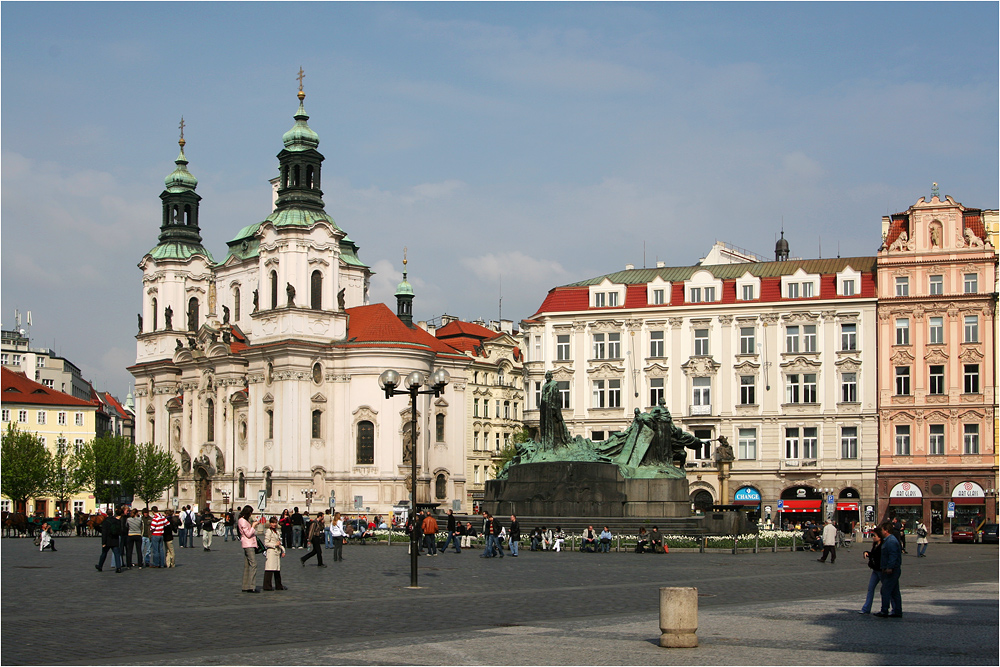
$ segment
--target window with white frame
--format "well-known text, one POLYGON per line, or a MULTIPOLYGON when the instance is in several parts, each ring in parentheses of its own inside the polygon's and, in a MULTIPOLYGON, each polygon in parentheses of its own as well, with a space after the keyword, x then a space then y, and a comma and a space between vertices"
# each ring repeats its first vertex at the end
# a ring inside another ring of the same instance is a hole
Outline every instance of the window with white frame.
POLYGON ((897 318, 895 321, 895 345, 909 345, 910 340, 909 331, 909 318, 897 318))
POLYGON ((805 403, 817 403, 817 375, 813 373, 808 374, 790 374, 786 376, 786 403, 790 404, 805 403))
POLYGON ((46 363, 46 361, 44 357, 36 357, 36 368, 44 368, 46 363))
POLYGON ((66 438, 60 437, 56 441, 56 449, 59 454, 64 455, 68 453, 68 442, 66 438))
POLYGON ((21 364, 21 355, 19 354, 13 354, 12 357, 12 365, 16 366, 20 366, 21 364))
POLYGON ((534 361, 542 361, 541 341, 541 337, 542 336, 538 335, 533 336, 534 346, 534 361))
POLYGON ((944 455, 945 451, 945 424, 929 424, 929 436, 928 451, 930 455, 944 455))
POLYGON ((800 327, 796 325, 786 326, 786 353, 795 353, 799 352, 800 336, 800 327))
POLYGON ((799 459, 800 447, 800 437, 799 428, 790 427, 785 429, 785 459, 794 460, 799 459))
POLYGON ((474 448, 473 446, 474 451, 479 450, 480 432, 478 431, 474 431, 474 435, 473 442, 474 448))
POLYGON ((853 372, 846 372, 841 375, 841 386, 842 390, 841 399, 843 403, 857 403, 857 373, 853 372))
POLYGON ((964 364, 963 374, 964 384, 964 393, 969 394, 976 394, 980 393, 979 386, 979 364, 964 364))
POLYGON ((944 332, 943 321, 943 317, 928 317, 928 344, 944 344, 944 332))
POLYGON ((597 292, 599 293, 594 293, 594 307, 601 308, 606 307, 606 293, 602 292, 597 292))
POLYGON ((969 294, 978 292, 978 274, 974 273, 966 273, 964 276, 964 293, 969 294))
POLYGON ((561 401, 562 409, 570 409, 570 381, 558 381, 557 384, 561 401))
POLYGON ((787 298, 799 298, 800 294, 800 283, 788 283, 786 287, 786 294, 787 298))
POLYGON ((963 424, 963 454, 970 455, 980 454, 979 439, 979 424, 963 424))
POLYGON ((856 292, 855 283, 855 279, 844 279, 841 284, 841 296, 854 296, 856 292))
POLYGON ((666 303, 665 296, 665 288, 656 288, 652 290, 652 296, 651 303, 654 305, 662 305, 666 303))
POLYGON ((534 381, 534 392, 535 400, 534 404, 536 409, 541 409, 541 381, 534 381))
POLYGON ((28 410, 18 410, 18 423, 28 423, 28 410))
POLYGON ((9 354, 7 353, 0 353, 0 365, 8 365, 9 363, 9 354))
POLYGON ((47 415, 46 411, 42 410, 38 410, 36 414, 36 420, 37 424, 42 425, 46 424, 47 415))
POLYGON ((618 359, 622 358, 621 351, 621 333, 608 333, 608 359, 618 359))
POLYGON ((895 277, 895 297, 905 297, 909 295, 909 277, 895 277))
POLYGON ((689 289, 689 297, 688 301, 691 303, 698 303, 702 302, 702 289, 699 287, 693 287, 689 289))
POLYGON ((740 428, 738 434, 738 450, 737 455, 740 460, 752 460, 756 459, 757 447, 757 438, 756 429, 752 428, 740 428))
POLYGON ((606 359, 606 342, 604 333, 595 333, 593 336, 593 359, 606 359))
POLYGON ((67 425, 67 412, 59 412, 57 415, 57 425, 67 425))
POLYGON ((929 295, 943 295, 943 275, 929 275, 929 295))
POLYGON ((817 342, 816 325, 803 325, 803 351, 808 353, 817 352, 817 342))
POLYGON ((856 426, 845 426, 841 428, 841 459, 858 459, 858 430, 856 426))
POLYGON ((714 302, 716 299, 715 294, 716 290, 715 287, 704 287, 704 302, 714 302))
POLYGON ((495 432, 495 451, 499 452, 501 449, 501 434, 499 431, 495 432))
POLYGON ((692 404, 696 406, 711 406, 711 378, 705 377, 697 377, 693 379, 693 397, 692 404))
POLYGON ((910 425, 897 425, 895 428, 895 455, 900 456, 909 456, 911 451, 910 444, 910 425))
POLYGON ((564 335, 556 335, 556 358, 560 361, 567 361, 571 359, 570 354, 570 335, 566 334, 564 335))
POLYGON ((650 406, 655 406, 659 405, 660 401, 664 399, 664 378, 661 377, 657 378, 650 378, 649 382, 650 390, 650 406))
POLYGON ((12 506, 12 501, 4 499, 5 500, 0 500, 0 508, 5 514, 11 512, 12 506))
POLYGON ((740 327, 740 354, 745 355, 751 355, 756 354, 755 331, 755 327, 749 326, 751 327, 740 327))
POLYGON ((944 365, 929 365, 929 394, 934 395, 941 395, 945 393, 945 369, 944 365))
POLYGON ((979 342, 978 331, 978 316, 974 315, 966 315, 964 318, 964 343, 974 343, 979 342))
POLYGON ((480 410, 479 407, 480 400, 478 398, 474 398, 473 401, 473 416, 475 417, 479 417, 480 410))
POLYGON ((605 440, 605 431, 591 431, 591 438, 592 442, 600 442, 605 440))
POLYGON ((483 399, 483 418, 489 419, 489 413, 490 415, 489 406, 489 400, 487 399, 483 399))
POLYGON ((694 356, 705 356, 709 355, 709 329, 694 329, 694 356))
POLYGON ((818 459, 818 429, 815 427, 807 427, 802 429, 803 434, 802 441, 802 459, 818 459))
POLYGON ((910 395, 910 366, 897 366, 895 369, 895 385, 896 395, 903 396, 910 395))
POLYGON ((610 379, 606 380, 593 380, 593 397, 592 408, 619 408, 621 405, 621 381, 618 379, 610 379))
POLYGON ((741 294, 742 294, 741 299, 747 301, 755 299, 755 290, 754 285, 750 284, 745 284, 740 287, 742 287, 741 294))
POLYGON ((54 388, 54 380, 52 379, 43 379, 42 382, 43 386, 44 386, 51 389, 54 388))
POLYGON ((664 357, 664 331, 660 330, 650 331, 650 358, 660 358, 664 357))
POLYGON ((75 426, 84 426, 84 413, 78 411, 75 415, 75 426))
POLYGON ((504 401, 504 419, 511 419, 511 405, 510 401, 504 401))
POLYGON ((83 513, 84 507, 84 501, 80 501, 74 500, 73 503, 73 512, 75 516, 78 513, 83 513))
POLYGON ((841 323, 841 351, 857 351, 857 325, 854 323, 841 323))
POLYGON ((740 376, 740 405, 756 405, 755 386, 755 377, 751 375, 747 376, 740 376))
POLYGON ((474 484, 480 484, 481 482, 480 471, 480 466, 475 464, 474 469, 474 484))
POLYGON ((74 440, 74 453, 78 455, 82 453, 84 448, 85 442, 83 438, 78 438, 74 440))
POLYGON ((814 295, 814 284, 811 282, 803 282, 802 285, 802 298, 812 298, 814 295))
POLYGON ((4 408, 0 412, 1 418, 0 416, 0 420, 5 423, 10 422, 11 418, 11 413, 10 409, 4 408))

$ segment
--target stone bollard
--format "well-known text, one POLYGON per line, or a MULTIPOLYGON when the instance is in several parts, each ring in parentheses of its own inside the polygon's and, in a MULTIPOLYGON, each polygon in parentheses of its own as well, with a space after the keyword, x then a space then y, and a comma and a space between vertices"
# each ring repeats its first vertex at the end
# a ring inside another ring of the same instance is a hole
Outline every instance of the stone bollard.
POLYGON ((698 641, 696 633, 698 626, 698 589, 693 587, 660 587, 660 623, 661 635, 659 645, 662 647, 677 648, 698 647, 698 641))

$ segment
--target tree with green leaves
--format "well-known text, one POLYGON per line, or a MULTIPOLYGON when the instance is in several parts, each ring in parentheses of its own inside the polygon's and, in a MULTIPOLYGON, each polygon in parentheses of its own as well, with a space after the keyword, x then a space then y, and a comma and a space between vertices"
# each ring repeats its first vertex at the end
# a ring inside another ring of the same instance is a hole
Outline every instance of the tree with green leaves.
POLYGON ((80 478, 78 457, 69 451, 68 443, 61 436, 57 441, 56 451, 49 454, 49 471, 47 478, 45 493, 55 499, 58 507, 68 510, 68 502, 71 497, 81 491, 84 487, 84 483, 80 478))
POLYGON ((177 481, 179 474, 179 467, 169 452, 156 446, 151 442, 135 446, 136 464, 135 495, 140 498, 148 505, 162 496, 164 491, 177 481))
POLYGON ((99 437, 86 444, 78 455, 78 479, 85 488, 92 489, 96 499, 103 503, 117 503, 121 497, 133 496, 135 492, 137 473, 137 462, 136 449, 133 443, 125 437, 107 434, 99 437))
POLYGON ((13 501, 17 512, 27 507, 27 499, 45 495, 48 476, 50 472, 50 455, 41 437, 33 433, 19 430, 12 422, 3 434, 0 446, 0 468, 3 472, 0 476, 0 493, 13 501))

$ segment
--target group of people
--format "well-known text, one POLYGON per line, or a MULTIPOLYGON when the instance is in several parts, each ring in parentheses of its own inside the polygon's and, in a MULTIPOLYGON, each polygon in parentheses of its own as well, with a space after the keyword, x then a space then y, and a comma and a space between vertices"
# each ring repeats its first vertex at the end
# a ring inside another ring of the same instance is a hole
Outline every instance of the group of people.
MULTIPOLYGON (((896 532, 900 526, 900 522, 884 521, 873 534, 873 543, 871 549, 863 552, 871 572, 865 601, 859 613, 868 615, 871 611, 874 600, 875 589, 881 584, 881 601, 880 610, 873 615, 883 618, 899 618, 903 616, 899 586, 901 570, 903 546, 896 532)), ((916 525, 919 539, 923 531, 922 539, 926 540, 926 527, 919 520, 916 525)))

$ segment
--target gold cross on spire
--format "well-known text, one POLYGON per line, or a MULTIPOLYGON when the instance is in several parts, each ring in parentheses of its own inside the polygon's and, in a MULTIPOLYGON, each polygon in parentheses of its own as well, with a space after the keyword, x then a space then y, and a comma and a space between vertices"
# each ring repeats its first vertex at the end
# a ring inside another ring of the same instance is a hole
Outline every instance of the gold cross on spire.
POLYGON ((180 134, 179 144, 182 148, 185 144, 184 134, 184 130, 185 124, 183 116, 182 116, 179 124, 180 134))
POLYGON ((404 270, 407 264, 407 247, 404 247, 404 255, 403 260, 404 270))
POLYGON ((298 71, 298 76, 296 77, 299 82, 299 90, 303 92, 303 80, 305 76, 304 71, 300 66, 299 73, 298 71))

